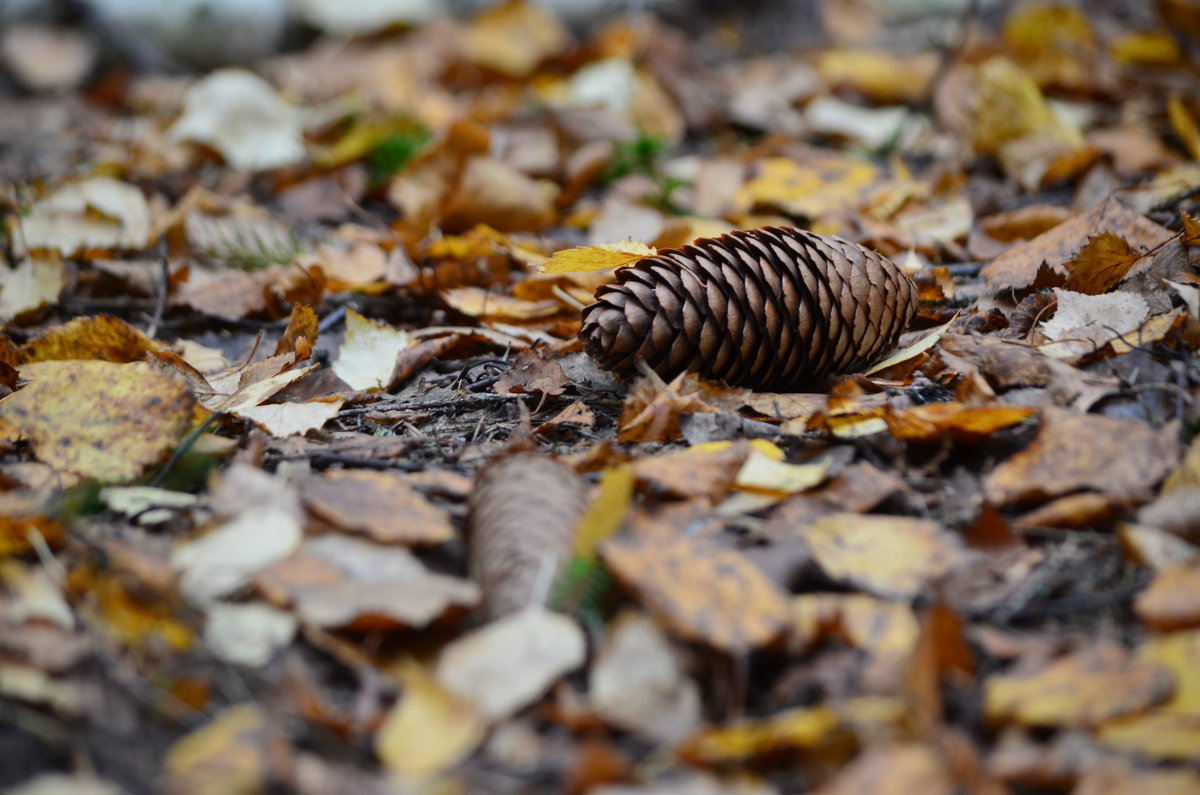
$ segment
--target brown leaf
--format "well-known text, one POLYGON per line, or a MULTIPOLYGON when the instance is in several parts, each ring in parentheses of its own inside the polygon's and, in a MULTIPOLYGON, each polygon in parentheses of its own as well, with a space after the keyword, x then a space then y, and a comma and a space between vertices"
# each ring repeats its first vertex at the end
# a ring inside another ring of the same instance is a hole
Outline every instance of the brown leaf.
POLYGON ((300 490, 303 501, 312 513, 340 529, 364 534, 381 543, 416 545, 444 544, 455 536, 454 529, 445 512, 430 503, 408 485, 403 474, 391 471, 335 470, 305 480, 300 490))
POLYGON ((716 503, 729 492, 752 449, 746 441, 732 443, 712 443, 713 446, 699 446, 639 460, 633 465, 639 481, 653 493, 667 494, 678 498, 707 497, 716 503))
POLYGON ((297 354, 295 361, 302 361, 306 359, 317 339, 318 333, 318 321, 315 313, 311 307, 297 304, 293 306, 289 322, 282 336, 277 343, 274 355, 293 353, 297 354), (300 355, 303 344, 305 355, 300 355), (299 342, 304 339, 304 343, 299 342))
POLYGON ((1066 274, 1064 284, 1065 289, 1089 295, 1098 295, 1106 292, 1123 279, 1134 263, 1141 257, 1141 253, 1134 252, 1124 238, 1109 231, 1090 238, 1073 258, 1056 269, 1066 274))
POLYGON ((1103 643, 1063 657, 1036 671, 1022 674, 994 675, 985 681, 984 712, 989 721, 1036 727, 1065 727, 1094 725, 1123 715, 1129 715, 1166 700, 1172 692, 1173 678, 1168 671, 1160 666, 1133 660, 1121 648, 1109 643, 1103 643))
POLYGON ((744 390, 713 384, 692 373, 682 373, 666 384, 657 378, 643 377, 635 382, 626 397, 619 426, 618 440, 622 442, 640 442, 669 441, 680 438, 679 414, 690 413, 719 412, 725 410, 735 410, 743 404, 750 393, 744 390))
POLYGON ((931 795, 951 795, 958 790, 941 754, 931 747, 914 743, 897 743, 870 749, 858 757, 827 784, 813 791, 814 795, 908 795, 913 792, 931 795))
POLYGON ((463 338, 456 333, 419 342, 402 350, 397 354, 394 366, 386 387, 386 391, 393 391, 409 380, 435 359, 452 349, 463 338))
POLYGON ((345 536, 327 535, 305 541, 294 555, 263 570, 256 578, 258 585, 273 601, 292 604, 301 620, 316 627, 360 631, 388 631, 411 627, 424 627, 434 622, 459 618, 478 602, 478 590, 471 582, 430 572, 405 549, 378 545, 345 536))
POLYGON ((1137 499, 1149 496, 1150 491, 1179 460, 1180 452, 1174 425, 1156 431, 1141 421, 1080 414, 1059 409, 1047 409, 1037 436, 1029 446, 1001 463, 984 481, 988 499, 997 504, 1038 501, 1086 489, 1117 497, 1137 499))
POLYGON ((242 703, 227 708, 207 723, 178 740, 166 754, 164 765, 169 791, 178 795, 215 795, 219 793, 254 792, 265 786, 268 779, 282 772, 271 767, 290 753, 285 739, 272 724, 262 707, 253 703, 242 703))
POLYGON ((0 402, 0 417, 14 425, 30 443, 39 459, 57 469, 73 472, 111 484, 133 480, 172 451, 191 421, 193 404, 189 388, 182 381, 156 372, 142 363, 123 364, 95 361, 65 361, 0 402))
POLYGON ((975 407, 956 403, 932 403, 905 409, 887 408, 884 418, 892 435, 896 438, 908 441, 931 442, 951 436, 957 439, 967 441, 984 439, 999 430, 1020 423, 1035 413, 1034 409, 1026 407, 1004 406, 975 407))
POLYGON ((1200 626, 1200 564, 1193 560, 1163 570, 1157 573, 1147 589, 1139 593, 1134 603, 1135 613, 1151 628, 1168 631, 1200 626))
POLYGON ((1043 264, 1051 268, 1064 268, 1078 259, 1090 240, 1095 236, 1110 233, 1126 241, 1132 253, 1141 254, 1171 238, 1170 232, 1123 205, 1116 199, 1109 199, 1085 213, 1054 227, 1030 241, 1020 244, 1001 255, 983 269, 982 274, 990 287, 997 291, 1007 288, 1023 289, 1033 284, 1043 264))
POLYGON ((681 636, 731 653, 744 653, 771 643, 790 624, 790 607, 784 594, 743 556, 733 550, 723 549, 708 539, 682 536, 672 539, 659 539, 649 543, 629 540, 612 540, 600 546, 602 556, 617 578, 634 591, 664 625, 681 636))
POLYGON ((547 396, 557 396, 564 393, 567 382, 567 378, 553 351, 545 345, 520 352, 510 368, 501 375, 494 388, 497 393, 506 394, 541 394, 547 396))

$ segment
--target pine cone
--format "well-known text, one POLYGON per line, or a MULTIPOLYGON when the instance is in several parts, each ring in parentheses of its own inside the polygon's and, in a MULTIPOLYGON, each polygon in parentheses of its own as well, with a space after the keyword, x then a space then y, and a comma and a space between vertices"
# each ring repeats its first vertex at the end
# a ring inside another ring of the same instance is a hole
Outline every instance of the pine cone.
POLYGON ((469 564, 471 578, 479 585, 483 594, 482 613, 493 619, 544 601, 555 576, 573 550, 576 525, 587 508, 589 495, 587 483, 569 467, 542 454, 525 452, 503 457, 485 467, 480 474, 470 498, 468 525, 470 529, 469 564))
POLYGON ((643 360, 665 380, 687 371, 730 384, 762 390, 789 391, 830 374, 860 369, 891 347, 915 314, 918 294, 912 282, 889 260, 852 242, 792 228, 770 227, 698 240, 679 249, 667 250, 617 271, 617 282, 599 287, 595 302, 584 309, 580 337, 588 353, 602 366, 623 375, 635 374, 637 360, 643 360))

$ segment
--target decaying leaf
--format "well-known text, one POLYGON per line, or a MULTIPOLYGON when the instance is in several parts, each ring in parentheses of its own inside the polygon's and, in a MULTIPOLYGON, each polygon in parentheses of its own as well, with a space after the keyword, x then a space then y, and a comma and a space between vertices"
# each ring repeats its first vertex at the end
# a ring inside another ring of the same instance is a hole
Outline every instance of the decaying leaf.
POLYGON ((820 519, 799 531, 820 567, 832 578, 850 583, 881 596, 893 598, 912 598, 926 589, 939 577, 947 572, 961 553, 956 540, 930 521, 902 517, 835 514, 820 519))
POLYGON ((384 719, 375 736, 375 752, 386 768, 393 772, 418 778, 442 771, 456 763, 472 751, 483 738, 486 727, 479 712, 466 700, 449 691, 415 661, 405 660, 400 674, 404 690, 400 699, 384 719))
POLYGON ((83 181, 67 184, 35 203, 28 215, 21 220, 21 239, 29 250, 52 249, 69 256, 85 250, 138 249, 147 243, 150 235, 150 208, 143 193, 135 186, 107 177, 94 177, 83 181))
POLYGON ((408 334, 370 320, 352 310, 348 310, 346 316, 346 335, 337 357, 332 366, 335 373, 353 389, 380 389, 389 385, 398 354, 412 344, 408 334))
POLYGON ((1057 660, 1039 670, 1024 674, 994 675, 985 684, 984 710, 988 719, 994 722, 1014 722, 1027 726, 1087 726, 1137 712, 1166 700, 1172 692, 1174 682, 1170 672, 1159 666, 1131 659, 1123 650, 1110 644, 1101 643, 1057 660))
POLYGON ((323 628, 358 630, 392 630, 408 627, 422 627, 442 619, 450 620, 463 614, 478 602, 478 589, 468 581, 428 571, 413 555, 403 548, 381 546, 345 536, 327 535, 304 541, 292 556, 261 569, 256 577, 257 583, 274 602, 291 605, 302 621, 323 628))
POLYGON ((766 645, 778 638, 791 620, 788 602, 781 591, 746 559, 735 551, 721 548, 709 539, 682 537, 644 542, 614 539, 601 546, 601 555, 618 579, 631 588, 666 627, 685 638, 707 644, 725 651, 741 653, 766 645))
POLYGON ((58 469, 76 473, 107 483, 119 483, 134 479, 165 458, 186 431, 192 415, 192 398, 184 382, 156 372, 141 363, 126 364, 92 361, 70 361, 44 373, 22 389, 0 401, 0 416, 28 439, 39 459, 58 469))
POLYGON ((227 708, 209 722, 176 742, 166 754, 165 767, 170 790, 184 795, 214 795, 218 793, 251 792, 260 789, 274 772, 271 765, 283 747, 282 736, 276 733, 262 708, 252 703, 242 703, 227 708))
POLYGON ((1041 429, 1031 444, 999 465, 985 480, 985 489, 990 500, 997 504, 1038 501, 1086 489, 1114 496, 1135 499, 1145 497, 1179 459, 1180 453, 1175 429, 1169 426, 1157 431, 1137 421, 1074 413, 1058 409, 1044 411, 1041 429))
POLYGON ((444 649, 438 658, 434 675, 442 686, 474 706, 490 721, 499 720, 535 701, 560 677, 581 665, 584 659, 585 645, 583 633, 574 620, 536 607, 500 619, 453 642, 444 649))
POLYGON ((454 537, 454 529, 444 511, 434 506, 409 485, 400 473, 388 471, 337 470, 304 480, 301 485, 301 497, 310 512, 332 525, 344 530, 363 534, 378 542, 415 545, 444 543, 454 537))
POLYGON ((536 394, 553 397, 563 394, 568 381, 561 365, 553 358, 553 354, 547 347, 536 347, 519 353, 510 369, 504 372, 496 383, 495 388, 497 392, 511 394, 515 393, 536 394))

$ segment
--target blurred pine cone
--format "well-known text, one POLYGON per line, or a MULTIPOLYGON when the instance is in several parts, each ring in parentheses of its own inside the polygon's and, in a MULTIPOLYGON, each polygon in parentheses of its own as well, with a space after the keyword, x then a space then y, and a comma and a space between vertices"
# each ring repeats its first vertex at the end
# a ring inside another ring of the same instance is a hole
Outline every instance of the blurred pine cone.
POLYGON ((471 578, 480 586, 483 595, 481 609, 486 618, 494 619, 544 602, 555 577, 573 550, 576 525, 588 506, 588 484, 568 466, 538 453, 522 452, 505 456, 491 463, 481 471, 469 501, 469 565, 471 578))
POLYGON ((643 360, 665 380, 688 370, 725 383, 767 391, 790 391, 830 374, 858 370, 892 347, 915 313, 918 295, 912 281, 887 259, 852 242, 792 228, 770 227, 698 240, 679 249, 667 250, 617 271, 617 282, 599 287, 595 302, 584 309, 580 337, 588 353, 603 367, 625 375, 636 373, 636 361, 643 360))

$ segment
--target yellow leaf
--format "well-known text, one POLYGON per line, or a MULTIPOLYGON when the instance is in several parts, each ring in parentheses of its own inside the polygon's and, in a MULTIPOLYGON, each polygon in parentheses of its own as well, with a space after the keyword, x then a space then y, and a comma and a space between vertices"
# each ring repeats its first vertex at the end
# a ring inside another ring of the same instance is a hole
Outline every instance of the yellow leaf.
POLYGON ((435 774, 455 764, 473 751, 483 737, 486 728, 484 720, 472 706, 443 687, 419 664, 410 659, 403 663, 399 672, 403 687, 403 695, 385 718, 375 737, 375 751, 385 767, 395 773, 417 777, 435 774))
POLYGON ((167 753, 164 768, 168 782, 167 790, 178 795, 225 795, 229 793, 253 793, 265 790, 270 754, 270 729, 266 715, 259 706, 247 703, 229 707, 208 723, 177 741, 167 753))
POLYGON ((800 163, 788 157, 773 157, 759 162, 756 167, 756 175, 740 188, 734 202, 740 208, 773 207, 792 215, 817 218, 830 212, 852 206, 863 199, 878 177, 878 170, 868 162, 842 157, 821 158, 811 163, 800 163))
POLYGON ((771 753, 793 751, 818 751, 838 746, 848 741, 848 736, 837 713, 825 706, 790 709, 761 720, 750 720, 736 724, 704 730, 683 743, 677 750, 682 758, 694 764, 713 765, 742 764, 771 753))
POLYGON ((1057 118, 1034 80, 1017 65, 1002 57, 993 57, 979 66, 976 71, 976 90, 971 138, 977 153, 997 154, 1005 144, 1028 135, 1035 135, 1070 149, 1083 148, 1083 136, 1078 130, 1067 126, 1057 118))
POLYGON ((1113 718, 1138 712, 1167 698, 1172 691, 1172 676, 1161 666, 1131 659, 1122 648, 1109 644, 1101 644, 1076 653, 1062 657, 1039 670, 1026 674, 994 675, 985 682, 984 709, 986 717, 992 722, 1014 722, 1020 725, 1035 727, 1049 726, 1058 727, 1088 726, 1113 718))
POLYGON ((817 485, 825 479, 831 462, 828 458, 809 464, 791 464, 773 458, 754 449, 740 470, 735 481, 735 488, 761 493, 784 495, 804 491, 817 485))
POLYGON ((72 361, 60 363, 0 402, 0 416, 15 426, 30 443, 37 458, 57 469, 73 472, 108 483, 126 482, 140 476, 147 468, 161 461, 180 439, 191 421, 193 402, 188 386, 178 379, 156 372, 143 363, 123 364, 94 361, 72 361))
POLYGON ((1200 160, 1200 130, 1194 117, 1178 94, 1173 94, 1168 97, 1167 108, 1168 118, 1175 133, 1182 141, 1187 149, 1190 156, 1195 160, 1200 160))
POLYGON ((934 346, 941 338, 949 327, 949 322, 934 329, 929 333, 917 341, 897 351, 867 371, 865 375, 872 375, 909 360, 934 346))
POLYGON ((1118 63, 1143 66, 1166 67, 1177 65, 1182 55, 1175 39, 1170 33, 1164 31, 1140 32, 1127 33, 1115 41, 1109 46, 1109 56, 1118 63))
POLYGON ((598 485, 595 496, 577 526, 575 540, 575 555, 589 557, 594 556, 598 544, 614 534, 623 524, 631 501, 637 476, 632 466, 621 465, 605 472, 598 485))
POLYGON ((942 531, 935 522, 899 516, 873 516, 844 513, 827 516, 799 531, 819 566, 832 578, 854 584, 869 592, 885 597, 910 598, 917 595, 938 577, 945 573, 960 555, 956 538, 942 531))
POLYGON ((400 352, 411 345, 411 341, 407 333, 368 319, 353 310, 348 310, 345 318, 346 332, 344 340, 332 367, 336 375, 354 389, 378 389, 386 387, 400 352))
POLYGON ((821 78, 830 85, 852 89, 880 103, 901 103, 920 99, 925 95, 930 81, 937 69, 937 58, 931 53, 915 56, 901 56, 875 49, 828 50, 818 55, 814 65, 821 78))
POLYGON ((581 247, 560 251, 538 266, 542 273, 561 273, 582 272, 615 268, 633 264, 643 259, 656 255, 656 249, 643 244, 630 242, 619 244, 607 244, 599 246, 581 247))
POLYGON ((1078 88, 1086 85, 1091 77, 1091 60, 1095 52, 1095 41, 1087 17, 1078 9, 1057 3, 1027 5, 1011 15, 1004 26, 1003 36, 1018 62, 1041 87, 1052 86, 1067 88, 1078 88))

